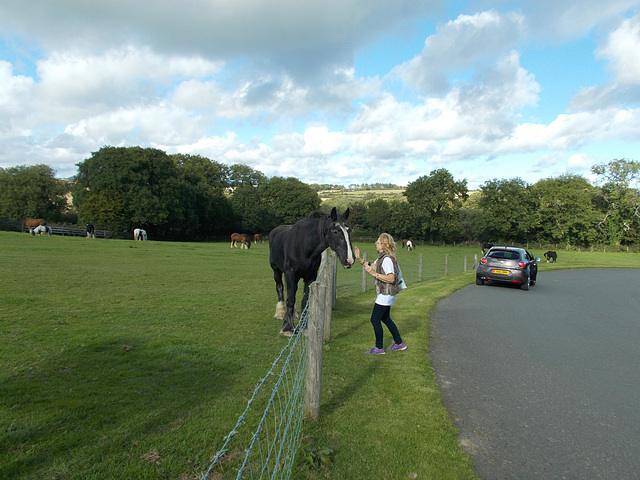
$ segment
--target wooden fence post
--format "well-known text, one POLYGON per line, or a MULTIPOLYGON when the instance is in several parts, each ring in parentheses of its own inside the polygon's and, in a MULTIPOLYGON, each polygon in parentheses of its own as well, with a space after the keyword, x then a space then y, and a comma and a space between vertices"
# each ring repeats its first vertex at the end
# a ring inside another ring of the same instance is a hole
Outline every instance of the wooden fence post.
POLYGON ((423 255, 421 254, 419 255, 418 274, 418 280, 419 282, 422 281, 423 263, 423 255))
POLYGON ((326 285, 322 285, 316 281, 310 285, 308 320, 306 335, 307 335, 307 355, 305 379, 304 416, 316 420, 319 418, 320 410, 320 402, 322 370, 324 318, 325 299, 327 294, 327 289, 326 285))
POLYGON ((467 270, 467 256, 465 253, 464 260, 464 270, 462 271, 466 272, 467 270))
POLYGON ((317 281, 326 286, 325 295, 322 301, 324 304, 324 335, 323 333, 324 342, 330 340, 331 334, 331 330, 332 310, 335 304, 335 296, 336 256, 335 252, 332 252, 330 256, 327 249, 323 254, 322 260, 324 263, 323 276, 317 280, 317 281))
POLYGON ((336 296, 337 284, 337 254, 332 251, 331 258, 332 284, 330 284, 331 288, 331 308, 334 309, 335 307, 336 296))
POLYGON ((445 276, 449 275, 448 274, 449 260, 449 254, 446 254, 445 257, 445 276))

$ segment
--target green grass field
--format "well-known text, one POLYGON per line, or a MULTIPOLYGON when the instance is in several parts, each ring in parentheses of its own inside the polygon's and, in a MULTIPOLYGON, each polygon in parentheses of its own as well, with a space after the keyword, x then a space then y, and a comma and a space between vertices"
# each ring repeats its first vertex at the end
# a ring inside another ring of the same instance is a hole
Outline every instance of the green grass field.
MULTIPOLYGON (((37 236, 0 231, 0 359, 0 470, 3 479, 195 479, 205 469, 244 409, 257 381, 263 377, 287 340, 277 335, 281 323, 274 319, 275 291, 266 243, 247 250, 230 249, 228 243, 167 243, 37 236)), ((399 479, 406 478, 439 479, 476 478, 471 464, 458 445, 457 432, 443 407, 429 357, 428 315, 439 299, 474 281, 473 272, 463 272, 465 254, 470 269, 478 249, 455 247, 420 247, 414 252, 400 251, 398 257, 410 289, 401 293, 391 312, 409 348, 405 351, 372 358, 362 353, 374 344, 369 317, 375 294, 361 291, 361 269, 338 270, 338 293, 332 324, 332 340, 325 345, 320 421, 305 423, 300 456, 293 479, 399 479), (330 448, 333 466, 316 469, 309 460, 318 449, 330 448), (423 254, 423 282, 418 282, 417 258, 423 254), (444 278, 444 255, 449 254, 449 276, 444 278)), ((561 252, 558 265, 541 264, 541 270, 570 267, 640 267, 638 254, 561 252)), ((372 256, 374 245, 358 245, 372 256)))

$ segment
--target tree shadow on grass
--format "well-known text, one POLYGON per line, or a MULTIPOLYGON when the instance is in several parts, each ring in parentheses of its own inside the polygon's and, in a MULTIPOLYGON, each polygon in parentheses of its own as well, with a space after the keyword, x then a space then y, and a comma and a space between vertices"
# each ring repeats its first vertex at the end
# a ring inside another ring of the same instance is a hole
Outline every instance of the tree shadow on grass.
MULTIPOLYGON (((162 435, 169 433, 181 438, 189 438, 190 433, 179 430, 193 428, 200 423, 194 416, 215 417, 216 423, 208 423, 208 437, 215 440, 222 438, 237 421, 232 412, 241 411, 248 385, 233 387, 242 376, 243 367, 235 359, 186 345, 147 343, 142 339, 112 337, 103 342, 69 348, 57 354, 43 357, 40 362, 0 382, 0 446, 3 451, 0 468, 5 478, 29 478, 33 476, 49 476, 57 470, 73 470, 73 476, 81 478, 85 469, 105 473, 112 467, 105 466, 103 470, 94 464, 115 453, 121 463, 139 463, 143 450, 155 442, 163 443, 162 435)), ((204 450, 212 445, 192 445, 192 450, 204 450)), ((186 457, 194 452, 184 451, 186 457)), ((122 478, 127 478, 125 467, 122 478)))

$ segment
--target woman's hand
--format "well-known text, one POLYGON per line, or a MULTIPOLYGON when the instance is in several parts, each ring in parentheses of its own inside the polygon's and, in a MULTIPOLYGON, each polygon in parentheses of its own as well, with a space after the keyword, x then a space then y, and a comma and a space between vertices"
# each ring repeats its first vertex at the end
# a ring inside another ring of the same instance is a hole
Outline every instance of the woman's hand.
POLYGON ((360 251, 358 247, 356 246, 354 246, 354 250, 356 255, 356 260, 359 260, 360 258, 360 251))

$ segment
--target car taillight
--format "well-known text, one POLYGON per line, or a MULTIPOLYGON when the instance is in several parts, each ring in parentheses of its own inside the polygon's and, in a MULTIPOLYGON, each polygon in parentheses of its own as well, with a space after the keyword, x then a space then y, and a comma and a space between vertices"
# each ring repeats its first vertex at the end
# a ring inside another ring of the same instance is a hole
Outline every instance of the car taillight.
POLYGON ((485 264, 487 263, 487 259, 483 257, 480 261, 480 263, 485 264))
POLYGON ((518 264, 519 267, 521 268, 525 268, 525 263, 521 261, 518 264))

